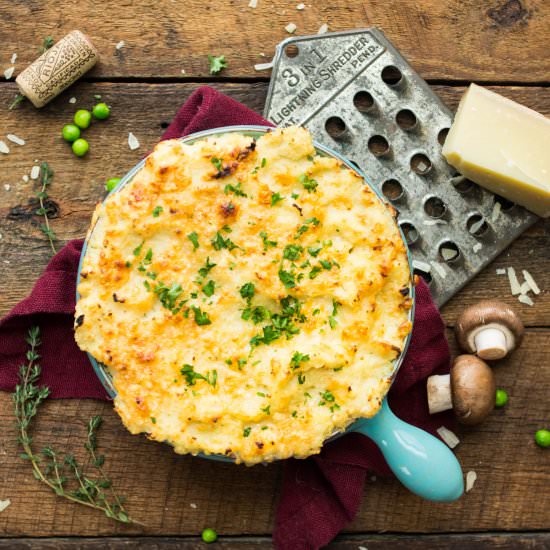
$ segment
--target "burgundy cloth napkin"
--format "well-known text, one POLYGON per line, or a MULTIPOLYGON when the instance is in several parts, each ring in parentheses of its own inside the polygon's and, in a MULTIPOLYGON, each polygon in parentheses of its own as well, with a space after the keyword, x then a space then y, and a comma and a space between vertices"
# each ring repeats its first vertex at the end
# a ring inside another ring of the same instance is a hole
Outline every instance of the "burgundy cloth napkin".
MULTIPOLYGON (((49 385, 53 398, 88 398, 107 399, 107 395, 95 375, 86 355, 77 348, 73 335, 76 277, 83 240, 75 240, 68 243, 50 262, 29 296, 15 306, 9 314, 0 321, 0 389, 12 390, 16 382, 18 366, 24 361, 26 330, 35 323, 41 328, 43 342, 41 347, 42 383, 49 385)), ((388 467, 377 448, 366 436, 350 434, 326 445, 320 455, 304 460, 289 460, 285 462, 283 488, 277 512, 274 541, 278 550, 314 550, 327 544, 355 516, 360 503, 367 471, 389 476, 388 467)), ((413 336, 406 358, 392 387, 389 396, 391 406, 398 416, 433 433, 441 424, 453 427, 450 415, 443 413, 432 416, 428 414, 425 390, 425 378, 433 373, 449 372, 449 352, 442 320, 426 286, 422 281, 416 286, 417 300, 413 336)), ((264 119, 244 106, 206 86, 195 91, 181 108, 161 139, 168 139, 215 127, 240 124, 268 125, 264 119)))

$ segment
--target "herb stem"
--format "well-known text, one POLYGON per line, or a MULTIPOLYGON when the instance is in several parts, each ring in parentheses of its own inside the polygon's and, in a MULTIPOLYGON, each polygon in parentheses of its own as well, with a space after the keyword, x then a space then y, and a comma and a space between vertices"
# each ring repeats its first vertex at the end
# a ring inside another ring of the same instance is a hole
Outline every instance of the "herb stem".
POLYGON ((47 162, 43 162, 40 169, 41 175, 41 183, 42 185, 40 190, 37 194, 37 198, 39 199, 40 208, 37 210, 37 214, 44 216, 44 223, 41 227, 41 231, 46 235, 53 253, 55 255, 57 251, 54 245, 54 241, 58 239, 50 226, 48 213, 44 202, 48 197, 47 192, 47 188, 50 183, 53 176, 53 172, 50 168, 47 162))

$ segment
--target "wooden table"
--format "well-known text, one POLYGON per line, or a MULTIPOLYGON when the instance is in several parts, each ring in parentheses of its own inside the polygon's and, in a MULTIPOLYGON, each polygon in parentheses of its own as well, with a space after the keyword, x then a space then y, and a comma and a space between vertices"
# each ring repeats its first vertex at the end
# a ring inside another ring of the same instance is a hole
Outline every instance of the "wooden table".
MULTIPOLYGON (((260 0, 256 9, 248 8, 248 0, 217 2, 164 0, 74 1, 0 1, 1 68, 8 68, 11 55, 17 51, 16 74, 35 58, 39 44, 47 34, 58 39, 76 27, 89 34, 101 54, 101 62, 87 77, 40 111, 27 104, 12 112, 0 107, 0 138, 11 132, 25 138, 28 144, 0 157, 0 315, 25 296, 51 256, 29 201, 36 191, 36 183, 21 181, 36 159, 48 161, 56 173, 50 192, 54 213, 53 227, 62 242, 85 235, 94 204, 104 196, 104 181, 129 169, 156 141, 181 104, 199 84, 206 82, 261 113, 270 75, 254 71, 253 64, 267 61, 277 43, 288 36, 283 27, 294 21, 299 34, 315 33, 324 22, 334 31, 378 25, 450 107, 455 108, 466 84, 473 80, 550 116, 550 4, 544 0, 389 0, 385 2, 352 0, 307 1, 304 11, 296 10, 297 1, 260 0), (91 151, 85 159, 76 159, 58 134, 78 106, 88 106, 97 93, 112 106, 112 119, 87 131, 91 151), (207 54, 225 54, 229 67, 216 78, 208 74, 207 54), (140 150, 130 151, 126 141, 130 130, 140 139, 140 150), (76 106, 67 102, 74 95, 76 106)), ((394 548, 550 547, 550 452, 539 449, 532 440, 535 429, 550 425, 550 276, 550 225, 541 220, 443 308, 451 345, 456 350, 451 330, 461 308, 483 298, 498 298, 517 307, 528 327, 523 347, 494 368, 499 386, 509 391, 510 404, 494 414, 479 428, 461 431, 457 455, 465 471, 475 470, 479 478, 473 490, 453 505, 434 504, 415 497, 393 480, 370 480, 359 513, 331 549, 394 548), (495 275, 495 269, 509 266, 530 271, 545 290, 531 307, 521 305, 510 294, 507 278, 495 275)), ((78 452, 89 416, 101 413, 105 420, 99 443, 109 456, 108 469, 121 493, 129 495, 128 509, 147 526, 143 528, 118 525, 99 514, 58 499, 32 477, 29 465, 18 458, 10 395, 0 393, 0 499, 11 498, 12 505, 0 514, 0 548, 28 548, 38 536, 46 548, 144 548, 162 544, 187 549, 202 547, 197 536, 206 525, 223 534, 219 549, 269 548, 281 471, 280 464, 248 468, 175 455, 170 448, 127 433, 109 404, 83 400, 49 402, 43 408, 37 426, 37 444, 49 442, 78 452)), ((0 82, 0 105, 5 106, 17 91, 13 82, 0 82)))

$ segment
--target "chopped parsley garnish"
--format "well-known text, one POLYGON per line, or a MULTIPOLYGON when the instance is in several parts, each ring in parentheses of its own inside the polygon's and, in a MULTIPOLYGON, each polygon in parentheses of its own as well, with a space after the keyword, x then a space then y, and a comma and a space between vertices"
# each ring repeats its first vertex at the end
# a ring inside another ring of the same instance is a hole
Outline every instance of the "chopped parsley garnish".
POLYGON ((222 231, 223 231, 227 233, 231 233, 232 231, 231 227, 227 225, 225 225, 222 227, 222 231))
POLYGON ((251 427, 248 427, 243 430, 243 437, 249 437, 249 436, 251 432, 251 427))
POLYGON ((300 353, 301 352, 296 351, 293 355, 291 359, 290 365, 292 370, 299 368, 301 363, 309 361, 310 359, 309 355, 300 353))
POLYGON ((132 266, 132 263, 129 261, 126 261, 125 265, 128 269, 129 268, 132 266))
POLYGON ((306 220, 305 220, 304 224, 299 227, 297 231, 297 233, 294 237, 294 239, 297 239, 304 233, 309 229, 309 225, 312 224, 317 227, 320 223, 320 221, 315 217, 313 217, 306 220))
POLYGON ((309 254, 314 257, 317 257, 319 253, 322 249, 322 247, 314 248, 316 247, 308 247, 308 249, 307 249, 309 254))
POLYGON ((140 245, 133 250, 133 255, 136 256, 140 255, 141 251, 145 241, 142 241, 140 245))
POLYGON ((172 285, 168 286, 163 282, 158 282, 154 289, 154 292, 158 297, 163 307, 175 314, 179 312, 184 302, 177 303, 183 291, 181 285, 177 283, 172 283, 172 285))
POLYGON ((202 326, 211 324, 211 321, 207 313, 207 312, 202 311, 199 307, 195 306, 191 306, 190 308, 194 313, 194 319, 197 325, 202 326))
POLYGON ((271 206, 275 206, 278 202, 283 201, 285 197, 281 195, 279 194, 281 193, 275 192, 277 193, 272 193, 271 198, 271 206))
POLYGON ((292 416, 292 417, 296 418, 297 416, 297 412, 295 409, 294 412, 293 410, 291 414, 292 416))
POLYGON ((222 171, 223 165, 222 160, 216 157, 212 157, 211 160, 211 162, 215 167, 218 171, 222 171))
POLYGON ((207 297, 211 297, 214 293, 215 289, 215 283, 213 280, 209 280, 207 284, 202 287, 202 291, 207 297))
MULTIPOLYGON (((327 391, 320 393, 322 400, 328 402, 333 402, 335 401, 335 397, 334 396, 331 392, 327 390, 327 391)), ((321 401, 320 405, 324 405, 326 403, 322 402, 321 401)))
POLYGON ((204 278, 205 277, 206 277, 213 267, 214 267, 218 264, 212 263, 210 262, 209 257, 207 257, 205 265, 198 270, 199 275, 204 278))
POLYGON ((213 56, 209 54, 208 59, 210 66, 210 74, 216 75, 222 70, 227 67, 227 63, 224 55, 218 56, 213 56))
POLYGON ((299 198, 299 194, 295 193, 292 193, 291 196, 294 200, 295 199, 299 198))
POLYGON ((194 366, 189 364, 184 364, 180 371, 181 375, 186 379, 186 383, 190 386, 194 386, 197 380, 203 380, 215 388, 217 379, 217 372, 215 369, 206 373, 206 375, 202 375, 194 370, 194 366))
POLYGON ((262 331, 263 331, 262 335, 257 335, 250 339, 250 344, 254 347, 263 344, 269 345, 269 344, 278 339, 281 335, 281 331, 277 328, 272 325, 268 325, 263 327, 262 331))
POLYGON ((281 268, 278 272, 278 274, 279 278, 283 284, 286 288, 292 288, 296 287, 296 284, 295 275, 288 271, 286 271, 282 269, 281 268))
POLYGON ((336 328, 337 324, 335 317, 337 315, 338 309, 338 308, 341 304, 335 300, 333 299, 332 303, 333 307, 333 309, 331 314, 328 319, 329 325, 331 329, 332 329, 336 328))
POLYGON ((264 251, 265 251, 270 247, 276 247, 278 242, 274 241, 270 241, 266 232, 262 231, 261 233, 260 231, 260 236, 262 239, 264 247, 264 251))
POLYGON ((310 178, 307 174, 302 174, 299 178, 300 183, 301 183, 308 192, 316 192, 316 189, 318 185, 318 182, 314 179, 310 178))
POLYGON ((146 254, 142 263, 145 265, 149 265, 152 261, 153 252, 151 248, 149 248, 146 254))
POLYGON ((225 238, 221 235, 219 231, 218 231, 213 239, 211 239, 211 243, 214 249, 218 251, 225 248, 225 249, 232 250, 239 247, 229 238, 225 238))
POLYGON ((267 162, 266 158, 262 158, 261 162, 261 166, 262 168, 266 166, 267 162))
POLYGON ((315 308, 312 313, 313 315, 317 315, 320 314, 321 310, 319 308, 315 308))
POLYGON ((245 358, 240 358, 237 363, 238 363, 238 368, 241 370, 247 362, 247 359, 245 358))
POLYGON ((270 415, 270 405, 267 405, 267 406, 260 409, 263 412, 267 415, 270 415))
POLYGON ((262 397, 266 397, 266 394, 262 392, 256 392, 256 395, 262 397))
POLYGON ((193 251, 194 251, 199 248, 200 244, 199 245, 198 235, 197 233, 193 231, 193 232, 187 235, 187 237, 191 242, 193 245, 193 251))
POLYGON ((155 424, 157 423, 155 422, 157 422, 155 417, 150 417, 152 423, 155 424))
POLYGON ((314 266, 311 270, 309 274, 309 278, 312 279, 316 278, 318 275, 322 270, 322 268, 318 266, 314 266))
POLYGON ((250 307, 250 306, 242 311, 241 319, 246 320, 252 320, 256 324, 269 320, 271 317, 271 313, 268 309, 263 306, 250 307))
POLYGON ((152 214, 154 218, 159 217, 159 216, 163 211, 163 207, 161 206, 157 206, 153 209, 152 214))
POLYGON ((303 373, 299 373, 297 378, 300 385, 304 384, 305 380, 305 375, 303 373))
POLYGON ((283 258, 290 260, 296 260, 300 257, 303 252, 303 247, 299 245, 290 244, 286 245, 283 251, 283 258))
POLYGON ((247 197, 247 195, 242 189, 242 183, 240 182, 235 186, 231 184, 227 184, 224 188, 224 193, 227 194, 230 192, 237 196, 246 197, 247 197))
POLYGON ((245 299, 249 300, 254 296, 255 292, 255 285, 251 282, 247 282, 249 283, 245 283, 240 289, 239 292, 242 298, 245 299))
POLYGON ((333 264, 331 261, 322 259, 319 262, 324 269, 329 270, 332 268, 333 264))

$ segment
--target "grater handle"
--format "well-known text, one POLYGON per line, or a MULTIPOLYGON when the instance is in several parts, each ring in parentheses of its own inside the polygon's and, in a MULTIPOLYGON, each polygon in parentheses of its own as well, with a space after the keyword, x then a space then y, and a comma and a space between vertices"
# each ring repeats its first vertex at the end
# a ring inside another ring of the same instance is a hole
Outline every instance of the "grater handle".
POLYGON ((429 500, 443 502, 451 502, 457 500, 463 493, 464 487, 462 470, 458 461, 451 449, 434 436, 401 420, 394 415, 385 398, 381 408, 374 417, 356 422, 350 429, 368 436, 377 444, 392 471, 405 487, 417 495, 429 500))

